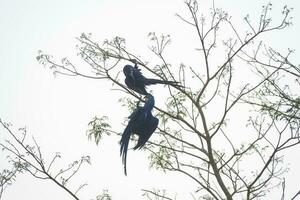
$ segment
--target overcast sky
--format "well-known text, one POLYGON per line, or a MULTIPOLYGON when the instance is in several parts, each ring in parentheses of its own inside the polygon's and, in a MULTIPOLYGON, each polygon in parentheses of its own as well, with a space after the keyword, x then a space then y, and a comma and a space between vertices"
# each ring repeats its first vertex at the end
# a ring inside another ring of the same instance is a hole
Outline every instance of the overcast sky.
MULTIPOLYGON (((152 31, 171 34, 175 45, 184 46, 191 41, 185 37, 186 26, 176 17, 174 13, 186 13, 186 8, 181 0, 148 1, 144 0, 125 0, 121 1, 113 0, 53 0, 49 1, 31 0, 0 0, 0 119, 13 123, 15 127, 27 126, 29 134, 33 135, 41 146, 45 156, 50 158, 57 152, 61 152, 65 161, 69 162, 83 155, 91 155, 92 165, 84 167, 82 172, 72 187, 86 182, 90 185, 78 195, 84 199, 92 199, 105 188, 113 195, 114 200, 125 199, 141 199, 141 188, 168 188, 179 193, 184 190, 182 186, 182 177, 175 174, 167 175, 148 169, 147 158, 143 152, 129 152, 128 165, 128 177, 124 177, 121 162, 119 155, 118 137, 107 138, 97 147, 94 142, 88 141, 86 136, 87 124, 94 116, 109 115, 113 121, 120 121, 120 126, 115 128, 123 129, 121 123, 128 114, 125 109, 118 104, 118 100, 121 96, 120 92, 109 90, 110 84, 102 81, 60 76, 54 77, 49 69, 45 68, 38 63, 35 58, 38 54, 38 50, 42 50, 58 58, 68 57, 76 63, 80 63, 80 59, 76 57, 76 39, 82 32, 92 33, 95 40, 101 41, 118 36, 126 38, 128 46, 138 50, 140 55, 147 50, 147 34, 152 31)), ((23 175, 18 177, 16 182, 4 192, 3 200, 22 199, 72 199, 51 183, 46 181, 37 181, 30 176, 23 175)), ((287 4, 295 8, 292 14, 294 18, 294 25, 287 30, 273 35, 268 39, 275 47, 284 49, 289 48, 299 49, 300 17, 299 15, 300 3, 296 0, 285 1, 281 0, 274 3, 274 13, 280 13, 280 8, 287 4)), ((269 1, 261 1, 215 0, 216 7, 224 7, 235 19, 241 19, 248 13, 258 16, 261 5, 269 1)), ((298 177, 300 164, 292 161, 294 154, 286 159, 292 169, 287 177, 290 182, 292 192, 300 188, 298 177)), ((181 57, 174 57, 174 62, 185 62, 185 54, 181 57)), ((0 160, 0 171, 6 165, 3 156, 0 160)), ((199 1, 199 8, 207 8, 207 2, 199 1)), ((4 138, 6 133, 0 127, 0 141, 4 138)), ((293 58, 295 62, 299 64, 299 50, 293 58)), ((191 198, 188 193, 178 196, 184 199, 191 198)), ((192 182, 188 181, 184 185, 186 189, 192 182)))

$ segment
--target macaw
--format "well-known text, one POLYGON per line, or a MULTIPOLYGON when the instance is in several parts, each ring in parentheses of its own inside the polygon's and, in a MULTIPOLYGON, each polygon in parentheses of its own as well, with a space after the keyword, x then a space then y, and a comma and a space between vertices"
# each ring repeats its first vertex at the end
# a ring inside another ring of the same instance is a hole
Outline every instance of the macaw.
POLYGON ((125 83, 127 86, 129 88, 143 95, 147 95, 149 93, 146 91, 146 87, 147 85, 156 84, 166 84, 174 86, 178 86, 182 87, 175 81, 168 81, 156 79, 150 79, 143 76, 141 72, 141 68, 140 70, 135 62, 135 66, 134 67, 131 65, 125 65, 123 69, 123 72, 126 77, 125 79, 125 83))
POLYGON ((122 135, 120 143, 121 147, 120 148, 120 156, 122 156, 122 162, 124 165, 124 172, 126 176, 127 174, 126 163, 129 140, 131 135, 134 134, 138 135, 138 141, 134 148, 133 147, 134 150, 142 148, 151 136, 157 127, 159 122, 158 118, 154 117, 151 112, 154 106, 155 101, 153 96, 151 94, 147 94, 146 96, 146 100, 144 106, 142 107, 138 105, 134 112, 129 116, 129 121, 122 135))

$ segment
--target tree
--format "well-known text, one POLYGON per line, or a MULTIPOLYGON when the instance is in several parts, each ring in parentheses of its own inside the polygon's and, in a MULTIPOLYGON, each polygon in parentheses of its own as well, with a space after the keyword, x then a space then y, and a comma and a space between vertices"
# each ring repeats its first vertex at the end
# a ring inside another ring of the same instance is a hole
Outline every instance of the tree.
MULTIPOLYGON (((20 128, 13 132, 13 127, 11 123, 3 122, 0 118, 0 123, 12 139, 8 140, 4 143, 0 143, 1 150, 8 152, 8 160, 12 165, 12 169, 8 170, 8 169, 3 170, 0 177, 0 200, 4 189, 14 181, 18 173, 22 173, 26 172, 32 175, 36 179, 52 181, 56 185, 74 198, 74 199, 78 200, 80 199, 78 195, 79 191, 88 185, 85 183, 81 184, 74 189, 69 186, 69 184, 73 178, 77 175, 80 170, 85 163, 90 164, 90 156, 83 156, 79 159, 74 161, 64 168, 58 169, 59 166, 56 166, 57 161, 61 158, 61 154, 57 152, 50 160, 46 160, 43 155, 41 148, 38 144, 34 138, 32 138, 33 144, 29 141, 26 128, 20 128)), ((98 200, 110 200, 111 196, 107 192, 106 190, 103 190, 102 194, 100 194, 95 198, 98 200)))
MULTIPOLYGON (((245 32, 234 24, 227 13, 213 5, 209 16, 205 17, 200 13, 197 1, 187 0, 185 4, 190 16, 176 15, 196 33, 198 45, 196 50, 198 62, 197 66, 190 66, 183 64, 176 66, 166 59, 167 48, 170 44, 170 36, 153 33, 148 34, 151 42, 150 50, 157 59, 154 64, 126 48, 125 38, 116 37, 111 40, 105 40, 102 44, 94 41, 91 34, 82 34, 78 39, 79 43, 78 52, 91 73, 86 73, 86 69, 80 67, 65 58, 59 63, 51 56, 41 52, 37 58, 42 64, 51 68, 55 74, 105 80, 112 82, 115 88, 126 94, 126 98, 120 99, 132 110, 136 104, 134 100, 143 100, 140 96, 127 88, 119 77, 120 67, 129 62, 135 60, 142 69, 163 80, 179 81, 183 87, 174 86, 168 86, 168 96, 164 99, 165 105, 155 106, 156 114, 160 119, 159 128, 144 147, 150 155, 149 160, 150 166, 168 172, 172 171, 180 173, 195 182, 195 199, 257 199, 266 195, 275 186, 284 183, 284 174, 286 170, 283 160, 283 152, 288 149, 299 144, 299 92, 299 67, 288 61, 293 51, 291 50, 284 54, 263 43, 263 36, 271 32, 284 29, 290 25, 290 8, 284 6, 281 20, 273 23, 269 17, 272 7, 271 3, 263 6, 257 24, 251 21, 249 16, 244 17, 244 21, 248 28, 245 32), (251 172, 247 166, 251 161, 255 161, 255 165, 251 166, 251 172), (246 120, 239 119, 240 116, 248 115, 246 120), (242 110, 245 114, 240 114, 242 110)), ((94 118, 89 124, 88 137, 94 139, 97 144, 104 135, 114 134, 121 135, 119 131, 113 129, 106 115, 94 118)), ((163 192, 144 189, 145 195, 151 199, 159 198, 164 199, 172 199, 163 192)), ((282 199, 286 198, 283 191, 282 199)))
POLYGON ((16 176, 16 174, 18 171, 18 166, 12 166, 12 168, 10 169, 3 169, 0 175, 0 200, 4 191, 7 187, 7 186, 11 185, 14 180, 16 176))

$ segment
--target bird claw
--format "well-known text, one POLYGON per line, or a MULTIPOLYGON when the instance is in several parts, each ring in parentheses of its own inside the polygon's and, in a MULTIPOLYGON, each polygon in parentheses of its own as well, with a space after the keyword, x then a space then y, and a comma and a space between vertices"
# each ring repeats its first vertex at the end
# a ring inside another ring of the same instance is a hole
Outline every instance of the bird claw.
POLYGON ((148 99, 148 94, 144 96, 144 101, 146 102, 148 99))

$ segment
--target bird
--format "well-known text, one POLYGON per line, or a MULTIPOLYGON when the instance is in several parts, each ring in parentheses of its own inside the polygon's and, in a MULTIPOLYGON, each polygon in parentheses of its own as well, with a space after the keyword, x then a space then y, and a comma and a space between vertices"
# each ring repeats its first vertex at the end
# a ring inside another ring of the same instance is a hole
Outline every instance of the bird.
POLYGON ((128 64, 123 67, 123 72, 126 78, 125 79, 125 83, 127 86, 129 88, 140 94, 145 95, 149 94, 148 93, 146 90, 146 86, 148 85, 155 84, 164 84, 181 87, 179 84, 179 82, 173 81, 169 81, 156 79, 148 78, 144 77, 142 73, 141 74, 141 69, 138 68, 137 63, 135 63, 135 66, 134 66, 128 64))
POLYGON ((138 135, 138 141, 136 145, 135 145, 133 149, 135 150, 137 149, 141 149, 149 139, 157 127, 159 122, 158 118, 154 117, 151 112, 154 106, 155 102, 154 98, 151 94, 147 94, 146 97, 146 102, 145 100, 144 106, 139 106, 139 102, 137 106, 137 107, 134 111, 129 117, 129 121, 124 131, 123 132, 120 142, 120 155, 122 158, 122 162, 124 166, 124 172, 126 176, 127 174, 127 170, 126 166, 127 154, 130 136, 134 134, 138 135))

